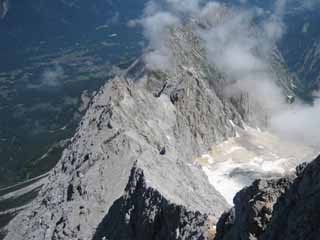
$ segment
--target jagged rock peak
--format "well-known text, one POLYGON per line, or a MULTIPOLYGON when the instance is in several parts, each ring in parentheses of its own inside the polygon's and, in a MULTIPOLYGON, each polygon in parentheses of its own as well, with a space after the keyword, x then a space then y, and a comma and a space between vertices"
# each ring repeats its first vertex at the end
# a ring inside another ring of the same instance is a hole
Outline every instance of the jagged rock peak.
MULTIPOLYGON (((203 224, 207 224, 204 215, 210 215, 210 220, 214 225, 221 213, 229 207, 226 201, 209 183, 202 170, 193 164, 194 158, 207 151, 212 144, 235 135, 234 119, 241 123, 241 119, 232 105, 217 96, 205 75, 196 75, 182 69, 179 74, 172 78, 153 71, 143 75, 141 79, 132 81, 122 77, 115 79, 104 86, 93 100, 77 131, 56 167, 52 170, 48 181, 40 192, 37 199, 14 219, 7 228, 8 233, 6 239, 90 239, 94 237, 95 231, 111 213, 115 202, 128 193, 125 189, 132 184, 130 173, 134 167, 143 173, 144 185, 143 190, 156 192, 161 204, 166 203, 168 207, 155 205, 154 207, 173 215, 178 211, 183 211, 183 218, 193 219, 189 229, 190 234, 198 234, 203 224), (200 223, 196 228, 195 223, 200 223)), ((147 201, 142 190, 134 191, 135 198, 147 201)), ((164 228, 163 233, 171 234, 173 230, 164 228)), ((138 208, 140 201, 133 201, 134 208, 138 208)), ((144 231, 143 226, 137 226, 132 229, 144 231)), ((148 236, 148 233, 140 232, 140 236, 148 236)), ((115 224, 124 223, 114 218, 115 224)), ((182 223, 177 220, 175 224, 180 227, 182 223)), ((182 239, 177 235, 175 239, 182 239)))
POLYGON ((167 239, 213 239, 214 230, 213 225, 208 216, 199 212, 193 212, 189 211, 183 206, 176 205, 169 202, 157 191, 151 188, 147 188, 144 176, 143 171, 134 166, 131 171, 130 178, 124 195, 114 202, 108 213, 99 225, 93 238, 94 240, 107 239, 167 239))
POLYGON ((193 239, 210 238, 211 225, 215 225, 219 217, 229 206, 220 193, 215 190, 200 167, 194 164, 194 159, 207 152, 211 146, 237 134, 237 129, 244 126, 247 102, 246 98, 239 102, 224 95, 221 90, 226 82, 225 76, 207 61, 199 40, 187 26, 173 31, 169 41, 169 49, 174 57, 174 63, 170 71, 154 70, 138 60, 123 76, 117 77, 105 85, 93 99, 77 131, 56 167, 51 172, 47 182, 36 199, 8 225, 6 239, 36 239, 93 239, 97 238, 116 239, 128 237, 132 239, 148 239, 151 235, 159 240, 168 235, 168 239, 193 239), (170 221, 170 226, 163 225, 162 221, 170 221), (114 231, 110 230, 109 226, 114 226, 114 231))

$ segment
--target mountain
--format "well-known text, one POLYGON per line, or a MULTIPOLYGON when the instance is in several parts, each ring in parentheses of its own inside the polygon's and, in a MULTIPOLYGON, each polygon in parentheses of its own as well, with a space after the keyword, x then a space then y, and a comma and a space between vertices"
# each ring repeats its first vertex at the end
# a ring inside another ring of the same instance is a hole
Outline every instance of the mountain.
MULTIPOLYGON (((21 184, 0 190, 0 217, 1 237, 5 239, 211 239, 279 239, 297 237, 294 231, 301 224, 301 240, 312 236, 318 214, 313 210, 317 205, 317 160, 308 166, 302 165, 295 170, 296 166, 315 155, 315 150, 304 142, 291 142, 282 138, 273 127, 274 117, 286 111, 297 111, 305 105, 296 93, 300 83, 296 75, 291 73, 281 48, 275 42, 273 38, 260 29, 249 13, 231 9, 224 5, 210 3, 190 18, 188 11, 194 13, 191 7, 182 12, 176 9, 172 12, 150 7, 151 16, 146 15, 137 22, 151 31, 145 33, 150 47, 124 71, 120 71, 97 92, 92 92, 93 98, 83 97, 87 107, 74 136, 67 141, 61 159, 48 174, 21 184), (306 198, 311 208, 304 208, 303 202, 306 198), (235 196, 233 208, 232 198, 242 187, 246 187, 235 196)), ((290 136, 294 131, 289 121, 281 121, 279 127, 289 129, 290 136)), ((267 19, 268 24, 274 23, 267 19)))
POLYGON ((319 86, 320 69, 319 66, 319 41, 320 33, 317 25, 320 19, 318 8, 313 9, 309 9, 293 11, 287 14, 286 21, 287 28, 286 33, 280 43, 280 47, 291 71, 297 73, 298 77, 300 78, 302 90, 305 95, 312 95, 313 92, 318 90, 319 86))
MULTIPOLYGON (((220 215, 230 207, 224 196, 225 191, 219 191, 211 184, 202 166, 203 161, 196 161, 204 153, 209 152, 211 147, 232 138, 237 138, 239 133, 246 132, 249 126, 265 128, 265 109, 249 97, 246 92, 231 96, 223 91, 224 87, 233 83, 226 72, 221 71, 218 66, 209 63, 203 41, 197 34, 199 27, 203 30, 208 26, 200 22, 196 21, 170 29, 168 47, 174 63, 168 70, 155 69, 145 61, 152 50, 136 62, 124 73, 102 87, 93 99, 75 134, 59 162, 49 175, 37 198, 28 205, 15 217, 5 229, 6 239, 169 239, 212 239, 220 215)), ((284 93, 291 93, 291 79, 277 50, 266 57, 270 61, 268 67, 277 78, 277 84, 282 87, 284 93)), ((259 168, 252 173, 262 177, 267 175, 259 168)), ((230 14, 221 16, 226 19, 230 14)))
MULTIPOLYGON (((8 239, 52 237, 68 239, 74 237, 89 239, 105 236, 111 239, 127 238, 148 239, 151 235, 158 239, 165 234, 174 237, 180 233, 174 228, 164 225, 164 219, 171 219, 173 226, 181 227, 181 235, 187 237, 201 234, 200 227, 196 224, 209 222, 209 212, 211 221, 216 222, 219 216, 228 206, 223 197, 209 184, 205 175, 200 168, 192 164, 193 157, 198 155, 216 141, 235 135, 235 130, 229 119, 241 125, 241 118, 230 102, 217 96, 214 89, 205 78, 221 79, 218 73, 210 70, 197 54, 200 49, 179 46, 179 41, 171 47, 177 54, 177 68, 173 75, 141 69, 134 65, 127 75, 135 75, 131 72, 137 69, 146 73, 142 79, 132 80, 124 78, 115 79, 100 90, 90 107, 70 145, 50 177, 48 182, 40 193, 38 199, 9 226, 8 239), (120 212, 119 218, 113 217, 120 212), (188 69, 195 69, 194 74, 188 69), (40 215, 42 220, 39 226, 40 215)), ((190 33, 180 30, 174 38, 183 37, 188 45, 194 43, 190 33)))
POLYGON ((283 35, 278 43, 277 42, 280 51, 288 66, 290 72, 296 74, 298 79, 296 82, 298 95, 310 101, 312 97, 313 92, 318 90, 319 80, 319 40, 320 34, 318 26, 318 23, 320 19, 319 10, 320 6, 319 1, 313 0, 304 1, 294 0, 281 2, 272 0, 262 1, 251 0, 245 1, 240 1, 226 0, 225 2, 242 7, 249 8, 256 7, 266 12, 273 13, 276 18, 280 18, 284 25, 283 35))

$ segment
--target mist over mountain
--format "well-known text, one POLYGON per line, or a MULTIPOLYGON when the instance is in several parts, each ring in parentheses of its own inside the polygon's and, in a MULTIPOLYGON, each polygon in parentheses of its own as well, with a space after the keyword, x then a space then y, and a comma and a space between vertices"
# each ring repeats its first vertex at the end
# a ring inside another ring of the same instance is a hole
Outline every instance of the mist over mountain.
POLYGON ((2 155, 11 160, 2 165, 1 171, 10 176, 26 151, 28 138, 33 149, 48 150, 36 153, 23 172, 28 181, 0 189, 0 237, 4 239, 98 239, 228 239, 233 240, 244 239, 317 239, 319 218, 318 207, 319 158, 320 131, 317 126, 320 120, 320 102, 318 98, 319 70, 318 1, 277 0, 273 1, 231 1, 173 0, 126 2, 116 1, 38 1, 31 3, 5 0, 0 3, 0 33, 7 32, 3 46, 13 61, 20 53, 17 45, 26 46, 30 49, 22 53, 31 65, 14 62, 13 70, 5 70, 0 76, 3 83, 0 110, 5 113, 1 119, 6 127, 0 129, 4 134, 2 155), (39 31, 28 39, 26 32, 34 32, 35 26, 39 31), (18 93, 25 93, 24 98, 17 99, 18 93), (21 132, 30 137, 25 139, 20 136, 21 132))
POLYGON ((309 98, 313 91, 318 90, 319 75, 318 52, 319 30, 317 26, 320 18, 319 12, 320 6, 320 2, 316 0, 302 1, 294 0, 272 1, 233 1, 233 3, 237 3, 241 6, 251 7, 254 6, 273 13, 274 2, 277 2, 278 11, 282 12, 281 16, 284 26, 284 31, 283 35, 278 43, 278 45, 291 72, 292 72, 298 75, 300 82, 298 91, 301 97, 309 98))

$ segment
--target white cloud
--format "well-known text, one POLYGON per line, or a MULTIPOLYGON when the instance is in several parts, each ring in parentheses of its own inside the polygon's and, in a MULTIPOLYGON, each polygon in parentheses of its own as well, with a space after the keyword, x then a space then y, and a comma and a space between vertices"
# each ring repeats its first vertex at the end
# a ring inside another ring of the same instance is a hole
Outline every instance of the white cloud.
POLYGON ((145 61, 148 67, 152 69, 165 69, 170 68, 172 63, 172 59, 171 52, 167 45, 168 44, 168 40, 170 29, 170 27, 179 25, 179 19, 171 13, 167 12, 159 12, 152 15, 146 15, 141 21, 144 28, 144 34, 147 39, 149 43, 149 46, 153 51, 146 53, 145 57, 145 61))
POLYGON ((5 18, 9 10, 10 4, 9 0, 2 0, 4 1, 0 1, 0 19, 1 19, 5 18))
POLYGON ((280 17, 280 18, 284 16, 288 1, 289 0, 276 0, 275 3, 274 11, 274 15, 280 17))
POLYGON ((320 132, 319 128, 320 118, 320 101, 316 101, 313 106, 307 105, 298 104, 293 106, 292 107, 273 116, 270 121, 270 125, 273 131, 274 131, 284 138, 292 141, 301 142, 311 145, 315 147, 319 147, 320 143, 320 132))
POLYGON ((277 77, 271 72, 268 55, 272 52, 276 42, 281 38, 285 31, 283 20, 289 0, 279 0, 275 2, 273 11, 269 12, 258 8, 244 9, 226 8, 223 4, 212 1, 206 4, 200 0, 188 0, 184 1, 172 0, 162 0, 163 4, 153 1, 148 4, 143 18, 138 21, 144 28, 145 37, 149 42, 149 48, 153 50, 146 53, 145 58, 148 68, 168 70, 174 63, 174 58, 168 45, 170 30, 173 26, 182 25, 186 18, 200 19, 206 24, 205 28, 201 27, 195 30, 203 41, 208 60, 225 74, 230 81, 225 93, 233 95, 242 92, 247 92, 251 98, 263 108, 270 120, 270 128, 282 136, 294 140, 300 140, 306 143, 313 144, 320 143, 320 132, 315 124, 320 121, 320 103, 318 102, 313 106, 309 106, 298 103, 291 105, 286 103, 286 99, 281 88, 276 83, 277 77), (256 18, 261 19, 259 26, 254 25, 256 18))
POLYGON ((55 65, 54 67, 46 69, 42 74, 41 79, 41 85, 45 87, 57 87, 61 85, 62 83, 61 81, 64 75, 64 71, 62 67, 58 65, 55 65))
POLYGON ((177 0, 166 0, 166 1, 172 11, 185 14, 194 14, 200 11, 200 5, 201 1, 199 0, 183 0, 185 1, 177 0))

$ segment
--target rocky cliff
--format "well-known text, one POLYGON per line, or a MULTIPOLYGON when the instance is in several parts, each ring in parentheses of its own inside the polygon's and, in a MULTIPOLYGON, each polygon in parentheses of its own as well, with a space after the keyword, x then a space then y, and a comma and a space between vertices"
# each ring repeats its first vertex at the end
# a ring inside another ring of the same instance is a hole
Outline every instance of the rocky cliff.
POLYGON ((308 165, 304 164, 297 167, 296 172, 296 176, 272 180, 257 180, 249 187, 238 193, 234 199, 235 207, 231 210, 223 214, 217 226, 217 235, 215 239, 260 239, 267 240, 284 239, 307 240, 319 239, 319 220, 320 214, 319 210, 320 196, 319 192, 320 168, 320 157, 308 165))
POLYGON ((190 37, 186 32, 180 31, 180 40, 175 36, 176 43, 172 43, 172 49, 178 54, 176 68, 170 73, 150 71, 133 66, 128 76, 132 74, 134 68, 140 69, 143 77, 132 81, 126 77, 117 78, 103 87, 93 100, 90 107, 70 145, 65 151, 62 158, 49 177, 48 181, 30 208, 22 212, 8 227, 7 239, 89 239, 103 236, 109 239, 118 239, 126 236, 135 239, 147 238, 152 235, 158 238, 166 234, 172 239, 179 239, 180 234, 186 238, 200 235, 198 223, 202 226, 210 220, 214 224, 222 212, 228 208, 226 201, 210 184, 201 169, 192 164, 194 158, 214 143, 236 134, 232 121, 241 127, 242 121, 240 116, 229 100, 218 96, 211 81, 217 81, 222 79, 218 72, 212 70, 201 59, 195 47, 179 45, 184 38, 185 44, 191 44, 190 37), (164 219, 170 219, 172 224, 165 226, 164 219), (110 220, 114 228, 105 227, 105 222, 109 227, 110 220))
POLYGON ((300 77, 299 90, 300 94, 304 96, 310 96, 313 92, 319 90, 319 82, 320 76, 319 61, 320 45, 319 41, 320 33, 317 26, 320 18, 319 11, 319 4, 315 0, 314 4, 315 4, 314 8, 296 9, 287 14, 285 20, 287 27, 287 31, 279 45, 282 52, 289 66, 291 71, 295 72, 300 77))
POLYGON ((237 101, 223 94, 223 88, 227 83, 226 74, 209 64, 199 39, 188 27, 172 29, 169 45, 174 61, 171 69, 166 71, 151 70, 140 61, 136 63, 123 75, 106 84, 93 99, 88 110, 77 131, 56 167, 52 170, 48 180, 33 203, 13 220, 6 229, 7 233, 6 239, 177 239, 209 239, 213 237, 214 227, 219 217, 229 206, 220 193, 213 188, 201 168, 194 164, 195 158, 206 152, 213 145, 236 135, 236 128, 243 128, 246 121, 250 124, 245 109, 248 105, 248 100, 237 101))

